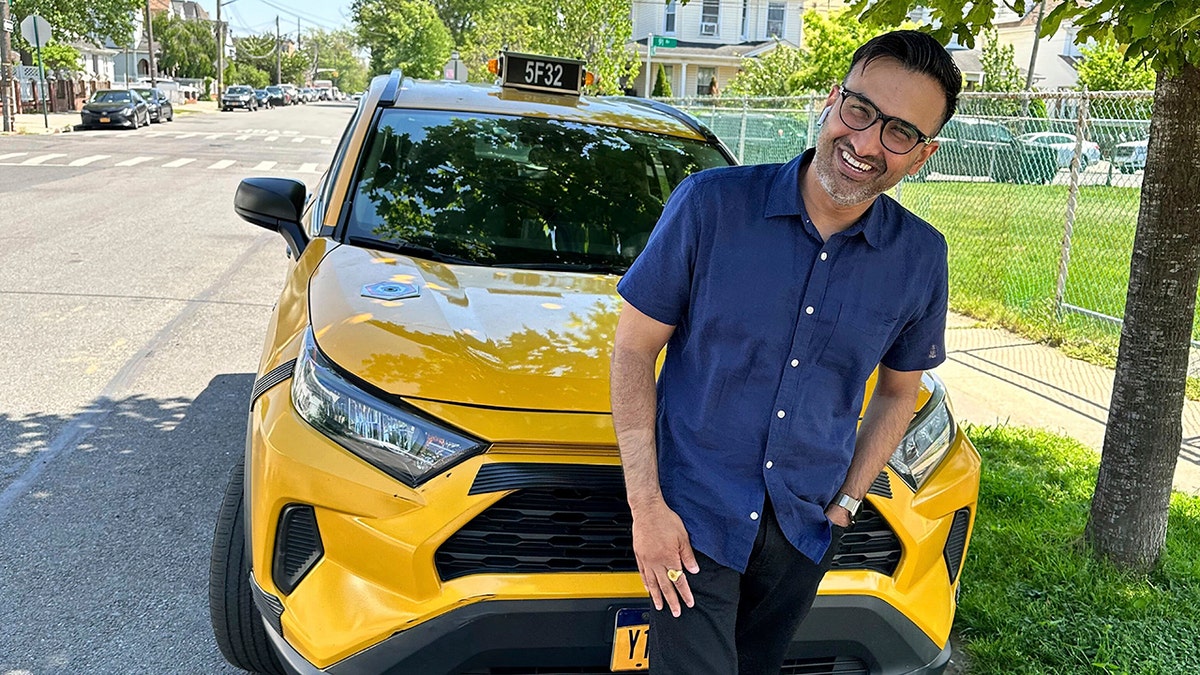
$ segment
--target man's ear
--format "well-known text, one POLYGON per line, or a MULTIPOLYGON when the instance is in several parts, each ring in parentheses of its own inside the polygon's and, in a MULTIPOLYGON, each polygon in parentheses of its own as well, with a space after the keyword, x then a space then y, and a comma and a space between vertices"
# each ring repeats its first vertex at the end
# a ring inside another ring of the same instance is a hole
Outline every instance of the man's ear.
POLYGON ((936 140, 926 145, 921 146, 918 152, 918 159, 910 168, 907 173, 911 176, 916 174, 928 160, 940 145, 936 140))

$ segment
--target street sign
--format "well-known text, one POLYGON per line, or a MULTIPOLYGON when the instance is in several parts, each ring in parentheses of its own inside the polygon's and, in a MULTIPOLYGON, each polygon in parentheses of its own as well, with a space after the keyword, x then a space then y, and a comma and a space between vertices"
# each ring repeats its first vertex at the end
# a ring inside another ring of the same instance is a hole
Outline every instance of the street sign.
POLYGON ((14 26, 13 20, 6 19, 3 23, 3 32, 8 33, 12 33, 14 26))
POLYGON ((50 23, 39 15, 29 15, 20 24, 21 30, 21 34, 27 42, 35 47, 43 46, 52 39, 52 28, 50 23))
POLYGON ((652 47, 674 48, 677 47, 678 42, 676 38, 653 36, 652 47))

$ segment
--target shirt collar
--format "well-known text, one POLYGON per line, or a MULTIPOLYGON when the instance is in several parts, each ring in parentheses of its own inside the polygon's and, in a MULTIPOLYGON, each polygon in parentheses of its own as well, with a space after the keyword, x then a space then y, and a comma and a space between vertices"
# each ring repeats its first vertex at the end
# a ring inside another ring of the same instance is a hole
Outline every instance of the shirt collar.
MULTIPOLYGON (((810 148, 792 160, 781 166, 772 183, 764 209, 764 217, 791 216, 799 216, 808 223, 809 218, 800 193, 799 184, 800 171, 811 162, 815 154, 815 148, 810 148)), ((841 234, 851 236, 861 233, 868 244, 877 249, 882 242, 882 235, 884 200, 877 197, 865 214, 853 225, 841 234)))

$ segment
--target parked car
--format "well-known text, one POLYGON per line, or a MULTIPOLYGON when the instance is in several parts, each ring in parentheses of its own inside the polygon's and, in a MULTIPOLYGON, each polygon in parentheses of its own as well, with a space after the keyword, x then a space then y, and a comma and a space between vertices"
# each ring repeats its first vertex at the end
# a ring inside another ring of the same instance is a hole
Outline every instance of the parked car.
POLYGON ((299 104, 304 102, 302 99, 299 89, 292 84, 284 83, 285 84, 278 85, 290 95, 290 104, 293 105, 299 104))
MULTIPOLYGON (((1057 167, 1062 168, 1069 168, 1076 151, 1077 140, 1074 135, 1056 132, 1035 132, 1018 136, 1018 141, 1052 149, 1056 152, 1057 167)), ((1080 171, 1101 160, 1101 153, 1099 145, 1095 142, 1084 140, 1082 144, 1082 151, 1080 155, 1080 171)))
POLYGON ((133 88, 146 102, 148 107, 151 122, 157 123, 162 122, 168 122, 173 120, 173 106, 169 98, 162 90, 155 88, 133 88))
POLYGON ((306 102, 316 102, 320 100, 318 94, 316 90, 312 88, 304 88, 301 90, 306 102))
POLYGON ((221 97, 220 104, 221 111, 229 111, 235 108, 240 108, 250 111, 254 111, 258 108, 257 101, 253 88, 245 85, 234 85, 227 88, 221 97))
MULTIPOLYGON (((621 304, 615 285, 645 244, 672 190, 694 171, 734 164, 733 156, 709 129, 676 108, 642 99, 580 96, 578 62, 510 54, 512 77, 502 86, 413 81, 396 72, 376 77, 340 139, 329 168, 310 195, 304 183, 286 178, 246 178, 234 196, 234 210, 251 224, 279 232, 291 253, 283 289, 272 313, 249 407, 245 457, 233 468, 215 530, 209 594, 216 642, 232 665, 259 673, 590 673, 641 669, 649 599, 638 574, 616 441, 609 412, 608 353, 621 304), (557 84, 523 83, 524 64, 563 75, 557 84)), ((787 673, 937 673, 950 659, 949 637, 977 500, 981 459, 952 416, 947 391, 928 373, 905 437, 870 489, 856 523, 847 530, 810 616, 787 653, 787 673)))
POLYGON ((287 106, 292 104, 291 95, 283 88, 279 86, 268 86, 265 91, 267 91, 269 96, 269 100, 272 106, 287 106))
POLYGON ((1138 170, 1145 170, 1148 146, 1148 140, 1142 140, 1121 143, 1115 146, 1112 158, 1112 166, 1122 173, 1133 173, 1138 170))
POLYGON ((91 128, 102 126, 121 126, 136 129, 141 126, 150 124, 149 105, 135 90, 99 90, 82 107, 81 114, 83 127, 91 128))
POLYGON ((937 137, 938 148, 914 178, 922 180, 932 173, 954 176, 981 176, 1004 182, 1027 183, 1049 183, 1058 170, 1057 152, 1053 149, 1018 140, 1004 125, 997 122, 976 117, 956 116, 947 122, 937 137))
POLYGON ((254 92, 259 108, 269 109, 273 107, 270 93, 265 89, 255 89, 254 92))

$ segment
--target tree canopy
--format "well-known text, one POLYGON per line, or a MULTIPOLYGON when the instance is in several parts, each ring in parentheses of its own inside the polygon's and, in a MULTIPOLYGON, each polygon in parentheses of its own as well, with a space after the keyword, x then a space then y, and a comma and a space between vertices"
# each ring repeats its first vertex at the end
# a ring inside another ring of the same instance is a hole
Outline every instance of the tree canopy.
POLYGON ((1081 49, 1084 59, 1076 64, 1080 87, 1086 86, 1089 91, 1148 90, 1154 88, 1155 74, 1150 68, 1126 58, 1125 50, 1120 47, 1114 39, 1108 38, 1081 49))
POLYGON ((152 16, 152 26, 155 40, 161 48, 156 65, 160 72, 176 77, 191 78, 215 77, 216 73, 215 64, 217 53, 216 41, 211 23, 197 21, 189 21, 177 18, 166 12, 158 12, 152 16))
POLYGON ((726 93, 730 95, 757 97, 783 97, 798 94, 793 87, 798 86, 792 81, 805 67, 805 55, 802 50, 780 43, 774 49, 759 57, 744 60, 741 71, 730 80, 726 88, 726 93))
MULTIPOLYGON (((115 44, 125 45, 131 42, 134 28, 134 13, 145 8, 144 0, 91 0, 85 3, 74 0, 10 0, 10 15, 18 25, 29 14, 38 14, 50 23, 54 30, 54 39, 63 43, 79 40, 97 39, 102 42, 106 38, 112 39, 115 44)), ((21 43, 20 49, 25 50, 27 46, 20 38, 19 31, 13 30, 14 43, 21 43)))
POLYGON ((358 44, 354 33, 347 29, 330 30, 314 29, 305 32, 303 43, 303 50, 314 66, 313 79, 330 79, 340 90, 351 92, 363 90, 367 84, 367 69, 357 57, 358 44))
POLYGON ((399 67, 406 75, 419 78, 432 78, 440 75, 442 66, 449 60, 453 46, 450 32, 442 22, 432 4, 424 0, 354 0, 351 6, 351 14, 356 25, 359 42, 371 51, 371 69, 374 74, 385 73, 399 67))

